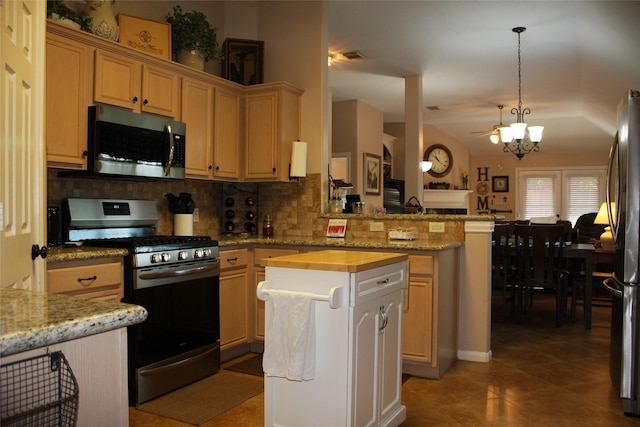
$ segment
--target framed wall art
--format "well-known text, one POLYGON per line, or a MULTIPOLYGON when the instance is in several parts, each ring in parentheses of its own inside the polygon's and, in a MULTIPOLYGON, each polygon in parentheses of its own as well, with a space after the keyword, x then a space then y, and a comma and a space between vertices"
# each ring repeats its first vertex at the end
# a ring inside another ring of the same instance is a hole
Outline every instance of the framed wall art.
POLYGON ((493 176, 492 180, 492 191, 495 192, 509 192, 509 177, 507 176, 493 176))
POLYGON ((364 153, 364 162, 363 166, 364 172, 364 184, 365 194, 372 195, 377 195, 381 194, 381 156, 369 153, 364 153))
POLYGON ((264 41, 258 41, 239 39, 234 39, 226 38, 222 48, 224 56, 222 67, 222 77, 240 84, 247 85, 251 85, 263 83, 263 65, 264 45, 264 41))

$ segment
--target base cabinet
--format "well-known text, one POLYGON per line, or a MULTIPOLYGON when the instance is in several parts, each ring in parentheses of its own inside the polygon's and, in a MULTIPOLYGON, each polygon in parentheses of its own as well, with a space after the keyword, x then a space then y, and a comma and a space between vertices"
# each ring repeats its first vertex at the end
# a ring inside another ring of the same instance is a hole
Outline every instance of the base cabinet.
POLYGON ((409 285, 408 304, 404 312, 405 327, 403 333, 403 372, 415 376, 439 379, 457 359, 458 292, 457 267, 457 250, 438 251, 432 255, 409 255, 409 285))
MULTIPOLYGON (((265 287, 282 290, 292 290, 320 295, 330 294, 331 287, 341 286, 343 291, 338 308, 331 308, 328 302, 317 300, 315 304, 315 378, 307 381, 294 381, 283 377, 265 376, 265 426, 398 426, 406 417, 406 408, 401 403, 401 357, 403 290, 406 283, 406 260, 357 272, 343 272, 307 269, 282 268, 267 266, 265 287)), ((269 333, 267 340, 272 339, 269 333)))
POLYGON ((223 357, 223 361, 248 351, 242 348, 237 355, 232 349, 248 342, 248 306, 249 302, 248 293, 248 249, 233 249, 220 251, 221 272, 220 277, 220 337, 221 351, 223 355, 233 355, 223 357))

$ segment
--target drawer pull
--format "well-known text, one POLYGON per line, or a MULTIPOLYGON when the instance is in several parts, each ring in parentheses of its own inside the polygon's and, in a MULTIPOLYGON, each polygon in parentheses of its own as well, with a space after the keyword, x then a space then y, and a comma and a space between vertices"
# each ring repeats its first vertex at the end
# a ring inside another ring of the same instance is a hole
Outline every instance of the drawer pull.
POLYGON ((237 262, 238 260, 238 258, 236 257, 232 258, 227 258, 227 260, 226 261, 231 264, 233 264, 237 262))
POLYGON ((377 283, 378 285, 385 284, 389 283, 389 278, 386 278, 386 279, 378 281, 377 283))
POLYGON ((97 279, 97 276, 94 275, 94 276, 86 278, 78 278, 77 281, 84 286, 88 286, 94 281, 97 279), (84 282, 89 282, 85 284, 84 282))

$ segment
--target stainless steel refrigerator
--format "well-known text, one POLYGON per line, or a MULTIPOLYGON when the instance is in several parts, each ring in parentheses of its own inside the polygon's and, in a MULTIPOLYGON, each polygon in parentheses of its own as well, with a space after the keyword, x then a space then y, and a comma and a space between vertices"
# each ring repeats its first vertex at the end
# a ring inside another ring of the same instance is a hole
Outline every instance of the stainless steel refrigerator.
POLYGON ((615 242, 616 253, 613 277, 606 280, 604 284, 612 296, 611 349, 610 372, 612 383, 619 391, 624 412, 628 415, 640 416, 640 274, 638 270, 639 263, 640 183, 640 91, 630 90, 618 105, 618 121, 616 138, 610 152, 607 189, 607 203, 609 207, 609 222, 615 242))

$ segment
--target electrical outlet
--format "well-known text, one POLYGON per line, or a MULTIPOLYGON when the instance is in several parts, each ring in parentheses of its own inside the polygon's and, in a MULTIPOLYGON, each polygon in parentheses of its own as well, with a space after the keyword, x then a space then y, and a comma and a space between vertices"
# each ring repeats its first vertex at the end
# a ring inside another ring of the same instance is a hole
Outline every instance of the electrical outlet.
POLYGON ((429 232, 434 233, 444 233, 445 231, 445 224, 442 222, 430 222, 429 225, 429 232))
POLYGON ((199 208, 195 208, 193 212, 193 222, 199 222, 199 208))
POLYGON ((384 223, 382 222, 370 222, 370 231, 377 231, 384 232, 384 223))

